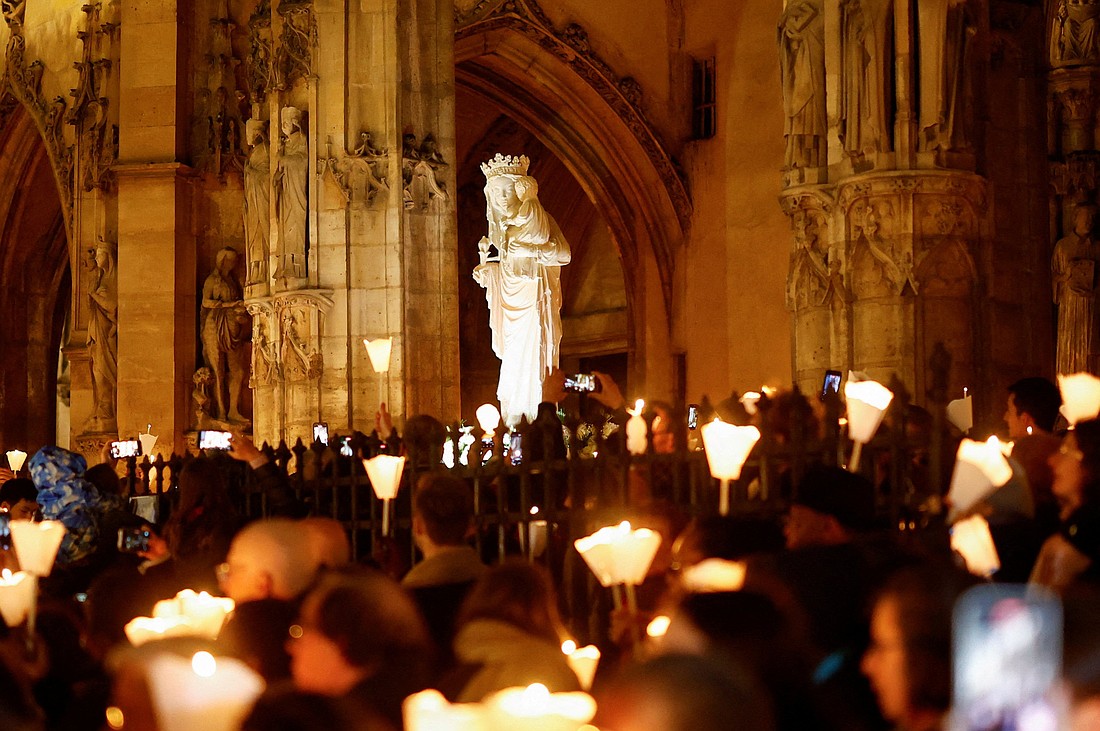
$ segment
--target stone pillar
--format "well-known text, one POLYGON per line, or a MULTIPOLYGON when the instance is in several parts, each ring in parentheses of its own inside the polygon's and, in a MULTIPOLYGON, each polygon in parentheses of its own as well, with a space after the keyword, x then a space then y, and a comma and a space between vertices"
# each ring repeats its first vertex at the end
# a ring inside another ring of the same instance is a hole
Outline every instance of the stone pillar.
MULTIPOLYGON (((791 62, 783 66, 785 88, 803 88, 808 79, 812 98, 829 110, 828 161, 789 159, 781 205, 791 219, 794 235, 786 303, 791 312, 795 381, 807 392, 818 390, 825 369, 862 369, 883 382, 897 375, 920 403, 926 397, 928 362, 938 342, 952 357, 949 388, 954 392, 981 382, 989 358, 982 282, 992 276, 992 218, 989 182, 974 174, 975 146, 971 89, 981 76, 982 58, 975 49, 988 31, 978 3, 923 3, 914 15, 905 0, 829 0, 820 5, 806 0, 787 6, 779 29, 795 27, 805 36, 816 22, 826 35, 826 53, 806 56, 809 68, 791 62), (810 20, 807 25, 796 17, 801 12, 810 20), (914 53, 918 36, 921 54, 914 53)), ((805 128, 805 118, 788 109, 787 131, 805 128)), ((780 33, 780 56, 791 57, 793 47, 780 33)))
POLYGON ((186 18, 176 2, 130 3, 122 5, 121 30, 121 64, 134 72, 123 75, 119 124, 118 207, 118 430, 121 435, 136 434, 150 424, 159 436, 158 449, 182 451, 190 414, 191 376, 194 371, 196 350, 196 246, 192 223, 192 193, 188 167, 180 162, 190 125, 187 89, 182 87, 187 61, 186 18))
POLYGON ((254 319, 252 378, 255 402, 254 434, 261 440, 309 438, 312 421, 327 421, 331 431, 370 430, 381 399, 395 416, 424 412, 450 419, 458 416, 458 328, 456 234, 454 215, 454 121, 453 4, 442 0, 363 0, 349 14, 344 0, 317 0, 311 3, 271 2, 271 18, 253 19, 253 44, 265 44, 278 72, 254 74, 253 119, 267 118, 272 150, 272 252, 283 248, 277 192, 280 149, 277 111, 291 105, 305 111, 309 154, 307 272, 300 278, 277 276, 281 260, 277 255, 269 287, 250 287, 248 302, 254 319), (293 22, 315 41, 306 55, 310 67, 278 79, 291 37, 281 29, 293 22), (394 338, 389 372, 379 375, 371 368, 363 339, 394 338))

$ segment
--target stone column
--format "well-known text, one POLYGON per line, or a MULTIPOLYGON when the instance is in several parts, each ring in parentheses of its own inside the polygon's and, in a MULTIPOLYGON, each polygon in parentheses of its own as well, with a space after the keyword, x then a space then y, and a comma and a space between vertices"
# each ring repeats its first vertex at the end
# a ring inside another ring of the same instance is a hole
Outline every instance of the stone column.
POLYGON ((196 348, 196 246, 192 223, 192 193, 188 167, 179 162, 190 126, 187 89, 182 87, 186 58, 187 13, 181 13, 181 4, 169 1, 154 3, 131 3, 122 5, 121 64, 131 70, 122 79, 119 131, 118 200, 118 430, 123 435, 136 434, 151 423, 160 449, 182 451, 190 414, 191 375, 194 371, 196 348))

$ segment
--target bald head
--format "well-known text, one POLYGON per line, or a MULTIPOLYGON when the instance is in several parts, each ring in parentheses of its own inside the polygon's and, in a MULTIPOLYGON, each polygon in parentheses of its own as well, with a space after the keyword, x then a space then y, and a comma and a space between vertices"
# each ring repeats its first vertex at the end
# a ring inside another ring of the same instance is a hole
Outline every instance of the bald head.
POLYGON ((312 549, 308 531, 304 530, 300 522, 284 519, 269 519, 248 524, 234 539, 229 550, 225 569, 221 574, 221 585, 226 595, 238 602, 269 598, 294 599, 308 587, 314 578, 319 566, 317 554, 312 549))

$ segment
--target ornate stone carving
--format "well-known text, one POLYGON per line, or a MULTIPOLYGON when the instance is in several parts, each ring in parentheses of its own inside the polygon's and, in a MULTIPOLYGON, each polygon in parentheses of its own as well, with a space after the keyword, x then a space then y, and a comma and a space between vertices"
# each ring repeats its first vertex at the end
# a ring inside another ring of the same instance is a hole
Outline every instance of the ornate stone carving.
POLYGON ((474 279, 485 289, 493 335, 493 350, 501 362, 497 393, 504 422, 513 428, 525 417, 533 423, 541 397, 543 379, 558 363, 558 349, 562 332, 560 314, 561 303, 560 268, 570 262, 570 248, 554 219, 545 210, 537 197, 537 182, 527 174, 529 161, 526 156, 504 156, 499 153, 481 167, 486 179, 488 234, 479 241, 480 264, 473 271, 474 279))
POLYGON ((379 199, 378 194, 389 190, 388 180, 384 174, 388 160, 388 150, 375 148, 371 132, 363 131, 359 137, 359 142, 353 151, 334 156, 330 151, 329 155, 319 161, 319 173, 329 190, 338 191, 336 196, 326 194, 325 207, 330 210, 348 205, 354 210, 370 209, 379 199), (341 205, 334 205, 330 199, 339 197, 341 205))
POLYGON ((23 22, 26 5, 26 0, 0 0, 0 13, 9 27, 15 30, 21 29, 23 22))
POLYGON ((654 165, 678 214, 681 228, 686 231, 691 225, 692 204, 683 173, 678 164, 669 154, 658 132, 648 120, 640 105, 643 98, 640 85, 623 79, 624 85, 608 64, 593 49, 583 26, 572 24, 559 32, 535 0, 470 0, 455 4, 456 39, 460 39, 485 31, 503 28, 516 30, 557 56, 594 89, 625 123, 654 165))
POLYGON ((277 280, 303 280, 307 275, 306 250, 308 241, 307 221, 309 150, 301 111, 293 107, 284 107, 281 112, 281 127, 284 139, 273 181, 276 196, 280 228, 278 262, 273 276, 277 280))
POLYGON ((291 294, 281 295, 274 299, 273 306, 280 326, 279 357, 283 379, 288 383, 318 380, 323 372, 323 358, 319 350, 322 318, 332 308, 332 300, 326 295, 319 292, 299 291, 291 294))
POLYGON ((87 343, 90 364, 92 387, 92 414, 84 426, 84 433, 117 432, 116 420, 118 292, 115 243, 100 239, 95 249, 89 252, 88 310, 87 343))
POLYGON ((249 386, 254 389, 282 381, 282 372, 280 360, 280 344, 278 324, 270 301, 249 301, 246 308, 253 319, 252 352, 252 360, 249 386))
POLYGON ((57 96, 51 102, 43 96, 41 90, 41 78, 44 67, 41 61, 36 60, 28 64, 25 58, 26 41, 22 33, 21 24, 11 24, 11 33, 6 50, 6 68, 0 82, 0 90, 7 89, 28 111, 44 138, 60 196, 67 229, 71 230, 74 188, 73 183, 73 147, 66 141, 64 119, 67 102, 64 97, 57 96))
POLYGON ((247 66, 247 81, 250 100, 253 104, 260 104, 265 98, 268 91, 274 84, 274 69, 272 55, 271 20, 270 0, 261 0, 249 21, 249 56, 247 66))
POLYGON ((1056 0, 1054 16, 1051 26, 1050 55, 1051 65, 1055 67, 1100 62, 1100 4, 1095 0, 1056 0))
POLYGON ((241 390, 244 380, 244 347, 249 335, 249 317, 243 301, 243 291, 234 271, 239 257, 235 249, 225 247, 218 252, 215 259, 215 267, 204 282, 201 300, 202 315, 200 330, 205 365, 213 375, 214 400, 217 420, 238 424, 249 423, 239 410, 241 390))
POLYGON ((824 18, 820 3, 809 0, 795 0, 787 5, 779 21, 778 36, 785 121, 784 132, 786 143, 785 169, 819 167, 826 164, 825 151, 826 120, 825 96, 824 18))
POLYGON ((118 144, 118 126, 109 124, 110 101, 106 85, 112 68, 111 49, 116 37, 117 25, 109 22, 100 22, 100 3, 87 3, 81 7, 86 16, 84 29, 77 33, 82 45, 82 59, 72 65, 78 70, 78 85, 69 91, 73 101, 64 120, 76 128, 77 172, 79 185, 85 191, 108 188, 111 182, 110 169, 117 158, 118 144))
POLYGON ((872 203, 860 202, 852 208, 851 219, 853 230, 848 258, 850 262, 852 283, 855 296, 861 299, 886 296, 900 293, 907 280, 895 260, 893 247, 880 229, 882 218, 889 220, 892 216, 893 210, 885 210, 880 214, 872 203))
POLYGON ((277 88, 282 89, 291 88, 296 80, 310 77, 313 73, 312 64, 313 51, 317 46, 317 31, 311 0, 281 0, 277 11, 283 20, 282 33, 276 64, 277 88))
POLYGON ((403 199, 406 210, 426 211, 433 200, 438 199, 444 201, 448 200, 445 185, 439 180, 438 172, 448 165, 438 150, 434 137, 429 133, 418 146, 416 134, 406 133, 403 139, 402 164, 403 182, 403 199))
POLYGON ((252 148, 244 165, 243 174, 244 198, 244 226, 247 269, 246 284, 252 286, 266 283, 268 279, 268 265, 270 254, 270 200, 271 192, 270 153, 265 137, 266 123, 260 120, 248 120, 246 127, 248 141, 252 148))

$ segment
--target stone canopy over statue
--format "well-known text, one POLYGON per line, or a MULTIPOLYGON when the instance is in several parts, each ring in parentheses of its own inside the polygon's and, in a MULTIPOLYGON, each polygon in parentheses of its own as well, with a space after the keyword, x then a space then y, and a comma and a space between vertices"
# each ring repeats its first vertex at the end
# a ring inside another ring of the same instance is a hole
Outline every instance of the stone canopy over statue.
POLYGON ((486 181, 488 234, 479 241, 480 264, 473 271, 474 278, 486 291, 494 352, 501 361, 497 392, 503 420, 510 427, 515 427, 525 415, 532 422, 542 397, 542 383, 547 374, 558 365, 562 329, 560 315, 561 302, 560 267, 570 262, 570 249, 557 224, 539 202, 537 182, 528 175, 529 159, 525 156, 505 156, 498 153, 493 159, 481 165, 486 181))

